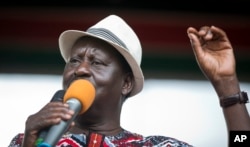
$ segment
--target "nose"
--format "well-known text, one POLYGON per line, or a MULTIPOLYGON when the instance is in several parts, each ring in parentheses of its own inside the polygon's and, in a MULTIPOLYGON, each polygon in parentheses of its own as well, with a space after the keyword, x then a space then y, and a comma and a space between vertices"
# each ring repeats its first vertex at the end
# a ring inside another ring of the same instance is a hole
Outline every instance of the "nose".
POLYGON ((74 75, 77 77, 89 77, 91 75, 90 72, 91 74, 90 70, 90 66, 88 62, 84 61, 83 62, 82 61, 80 65, 79 63, 79 65, 75 70, 74 75))

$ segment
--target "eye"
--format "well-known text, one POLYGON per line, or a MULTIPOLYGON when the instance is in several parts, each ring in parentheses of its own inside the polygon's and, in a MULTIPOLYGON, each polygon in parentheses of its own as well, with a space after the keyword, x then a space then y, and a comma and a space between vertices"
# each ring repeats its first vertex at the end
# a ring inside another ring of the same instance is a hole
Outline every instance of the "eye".
POLYGON ((74 64, 81 62, 75 58, 70 58, 69 63, 74 64))
POLYGON ((92 61, 92 65, 99 65, 97 66, 101 65, 105 65, 104 62, 103 62, 100 60, 96 60, 98 59, 92 61))
POLYGON ((93 61, 92 64, 95 65, 100 65, 103 64, 99 61, 93 61))

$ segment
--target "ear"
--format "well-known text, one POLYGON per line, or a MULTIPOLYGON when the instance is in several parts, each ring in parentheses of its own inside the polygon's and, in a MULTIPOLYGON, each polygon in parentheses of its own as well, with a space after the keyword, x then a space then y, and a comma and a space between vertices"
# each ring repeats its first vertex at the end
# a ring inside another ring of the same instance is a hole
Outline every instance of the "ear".
POLYGON ((129 73, 127 73, 124 77, 124 81, 122 89, 122 95, 125 96, 130 95, 128 94, 132 91, 134 84, 133 76, 131 72, 129 73))

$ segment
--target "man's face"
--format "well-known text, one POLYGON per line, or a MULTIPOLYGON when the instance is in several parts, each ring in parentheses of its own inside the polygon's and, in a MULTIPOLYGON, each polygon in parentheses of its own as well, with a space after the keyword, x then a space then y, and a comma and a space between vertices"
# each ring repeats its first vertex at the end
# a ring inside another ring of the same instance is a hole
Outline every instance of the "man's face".
POLYGON ((70 57, 66 64, 63 75, 63 88, 67 89, 72 81, 78 79, 85 79, 90 81, 94 86, 96 90, 96 97, 94 103, 99 109, 105 104, 110 107, 116 105, 120 103, 118 99, 121 97, 122 91, 121 93, 124 84, 125 72, 122 65, 120 57, 116 50, 111 46, 102 41, 93 38, 85 37, 76 42, 72 47, 70 57))

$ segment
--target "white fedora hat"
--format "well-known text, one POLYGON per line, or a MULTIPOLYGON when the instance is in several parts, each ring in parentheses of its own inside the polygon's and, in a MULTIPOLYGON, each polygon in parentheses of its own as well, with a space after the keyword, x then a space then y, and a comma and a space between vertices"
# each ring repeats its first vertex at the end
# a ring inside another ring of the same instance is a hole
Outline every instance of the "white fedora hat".
POLYGON ((103 19, 85 31, 75 30, 67 30, 61 33, 59 37, 59 46, 62 57, 67 62, 69 59, 70 50, 77 39, 83 36, 91 36, 102 40, 110 44, 123 56, 130 66, 132 70, 134 76, 135 84, 131 92, 130 97, 134 96, 142 90, 144 82, 144 77, 140 66, 141 62, 142 54, 142 50, 140 42, 137 36, 130 26, 121 18, 115 15, 110 15, 103 19))

